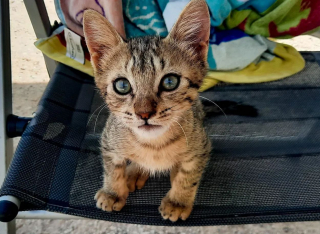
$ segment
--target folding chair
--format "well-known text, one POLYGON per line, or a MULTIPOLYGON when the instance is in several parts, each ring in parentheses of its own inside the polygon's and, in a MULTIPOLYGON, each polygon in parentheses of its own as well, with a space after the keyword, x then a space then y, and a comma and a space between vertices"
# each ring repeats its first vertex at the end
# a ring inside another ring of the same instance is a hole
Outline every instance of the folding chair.
MULTIPOLYGON (((3 183, 0 193, 0 221, 8 222, 16 218, 88 218, 128 223, 169 226, 175 225, 186 226, 196 226, 320 220, 320 110, 318 106, 320 102, 320 52, 302 52, 307 67, 301 72, 283 80, 268 83, 247 85, 223 84, 200 94, 217 102, 227 114, 227 119, 209 102, 203 102, 207 114, 205 125, 214 147, 211 159, 201 183, 197 196, 193 213, 187 221, 174 223, 162 220, 157 208, 162 198, 170 187, 169 179, 164 176, 149 179, 144 189, 129 195, 127 204, 121 212, 108 213, 97 209, 93 197, 102 182, 102 168, 99 156, 99 138, 109 110, 97 109, 103 102, 95 88, 93 78, 62 64, 57 64, 46 58, 48 71, 51 78, 40 102, 35 116, 31 119, 12 116, 9 21, 9 0, 0 1, 0 53, 1 100, 0 105, 0 178, 3 183), (12 154, 12 136, 22 136, 7 173, 5 173, 12 154)), ((43 2, 39 0, 25 0, 26 5, 37 36, 42 37, 50 34, 50 26, 43 2)), ((6 233, 14 233, 14 222, 5 226, 6 233)))

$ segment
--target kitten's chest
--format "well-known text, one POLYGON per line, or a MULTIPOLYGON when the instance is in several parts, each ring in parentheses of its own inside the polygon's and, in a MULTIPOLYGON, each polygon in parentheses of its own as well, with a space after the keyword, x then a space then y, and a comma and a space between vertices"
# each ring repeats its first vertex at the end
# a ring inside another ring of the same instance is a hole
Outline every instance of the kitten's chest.
POLYGON ((149 147, 138 145, 134 147, 134 149, 128 158, 148 170, 153 171, 160 171, 169 170, 178 163, 186 156, 187 146, 184 141, 180 141, 162 148, 157 148, 149 147))

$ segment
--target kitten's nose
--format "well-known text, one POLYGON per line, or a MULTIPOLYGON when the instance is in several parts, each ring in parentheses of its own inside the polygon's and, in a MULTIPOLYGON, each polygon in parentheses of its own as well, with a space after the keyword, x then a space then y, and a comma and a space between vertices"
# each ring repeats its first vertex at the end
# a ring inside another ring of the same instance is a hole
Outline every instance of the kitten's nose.
POLYGON ((141 117, 139 118, 146 120, 150 118, 152 118, 150 117, 156 113, 154 112, 146 112, 144 113, 135 113, 139 116, 141 117))

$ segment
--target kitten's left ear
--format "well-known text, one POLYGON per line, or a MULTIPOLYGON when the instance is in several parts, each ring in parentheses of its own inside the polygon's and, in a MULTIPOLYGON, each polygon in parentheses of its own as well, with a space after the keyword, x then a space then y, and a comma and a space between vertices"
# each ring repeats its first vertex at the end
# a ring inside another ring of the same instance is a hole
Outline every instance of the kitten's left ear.
POLYGON ((102 56, 110 54, 114 48, 118 46, 120 43, 124 42, 120 35, 107 19, 97 12, 93 10, 86 10, 84 13, 83 24, 83 28, 87 46, 91 56, 91 61, 95 70, 99 66, 99 62, 102 56))
POLYGON ((210 33, 210 17, 208 8, 205 0, 191 0, 181 13, 179 18, 173 27, 168 36, 176 41, 193 49, 196 54, 200 56, 200 59, 207 60, 208 45, 210 33))

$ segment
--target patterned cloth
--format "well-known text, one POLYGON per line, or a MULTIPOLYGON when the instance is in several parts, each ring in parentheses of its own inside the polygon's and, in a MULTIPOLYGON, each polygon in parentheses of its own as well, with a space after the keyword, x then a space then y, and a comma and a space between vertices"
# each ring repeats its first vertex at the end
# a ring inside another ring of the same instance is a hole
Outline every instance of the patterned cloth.
MULTIPOLYGON (((236 83, 257 83, 271 81, 287 77, 301 71, 305 64, 300 54, 292 47, 270 41, 265 37, 290 37, 311 32, 320 27, 320 0, 267 0, 263 1, 253 0, 207 0, 211 18, 210 47, 209 45, 208 60, 210 70, 200 90, 203 91, 211 87, 220 81, 236 83)), ((84 1, 66 0, 55 0, 57 13, 64 26, 56 30, 50 38, 40 39, 36 42, 36 46, 45 54, 53 59, 82 71, 88 74, 93 75, 88 51, 84 39, 82 39, 82 46, 84 50, 86 60, 84 66, 66 56, 66 44, 63 32, 65 26, 83 37, 82 22, 84 9, 92 8, 105 16, 105 4, 107 0, 88 0, 84 1)), ((176 21, 184 5, 188 4, 188 0, 123 0, 123 12, 125 24, 125 30, 128 37, 132 37, 148 35, 155 35, 166 36, 172 25, 167 18, 173 17, 176 21)))

